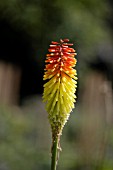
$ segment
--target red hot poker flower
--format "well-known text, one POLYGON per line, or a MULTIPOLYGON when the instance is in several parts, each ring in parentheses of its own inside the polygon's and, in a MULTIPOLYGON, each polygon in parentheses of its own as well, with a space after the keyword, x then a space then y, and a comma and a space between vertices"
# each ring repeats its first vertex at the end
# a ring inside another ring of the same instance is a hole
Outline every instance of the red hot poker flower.
POLYGON ((75 93, 77 85, 77 77, 77 73, 75 69, 73 68, 76 64, 77 60, 73 57, 78 54, 75 51, 71 46, 74 44, 70 43, 69 44, 69 39, 65 39, 63 40, 61 39, 59 43, 57 42, 52 41, 49 50, 48 48, 49 54, 47 54, 45 71, 44 78, 42 79, 46 80, 49 79, 49 81, 48 82, 44 84, 44 89, 43 98, 46 103, 47 101, 47 103, 46 107, 49 114, 49 119, 51 126, 52 130, 53 138, 58 135, 61 135, 62 131, 63 128, 65 124, 69 117, 70 113, 74 107, 74 104, 76 96, 75 93))

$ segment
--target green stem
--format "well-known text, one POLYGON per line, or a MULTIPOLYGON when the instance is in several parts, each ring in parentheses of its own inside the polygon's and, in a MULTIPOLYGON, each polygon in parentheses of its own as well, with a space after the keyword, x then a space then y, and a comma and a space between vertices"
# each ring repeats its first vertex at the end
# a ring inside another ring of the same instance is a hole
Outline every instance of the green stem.
POLYGON ((51 170, 56 170, 58 158, 58 146, 59 138, 57 135, 57 138, 53 141, 52 150, 51 164, 51 170))

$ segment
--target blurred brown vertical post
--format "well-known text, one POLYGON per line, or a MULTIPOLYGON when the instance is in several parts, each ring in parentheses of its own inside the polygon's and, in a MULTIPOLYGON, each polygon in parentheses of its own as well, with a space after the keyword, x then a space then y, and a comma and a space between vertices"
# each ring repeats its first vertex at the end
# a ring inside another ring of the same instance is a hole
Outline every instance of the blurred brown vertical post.
POLYGON ((19 101, 19 91, 20 85, 21 73, 21 69, 18 67, 12 64, 3 62, 0 62, 0 104, 15 105, 17 105, 19 101))
POLYGON ((79 140, 80 156, 80 160, 84 166, 88 167, 95 166, 99 167, 103 165, 107 144, 108 139, 109 135, 109 130, 108 130, 113 122, 112 114, 113 110, 112 102, 113 100, 111 83, 107 80, 105 75, 102 73, 94 71, 92 71, 88 76, 85 83, 84 92, 82 95, 82 106, 81 123, 81 127, 79 140))

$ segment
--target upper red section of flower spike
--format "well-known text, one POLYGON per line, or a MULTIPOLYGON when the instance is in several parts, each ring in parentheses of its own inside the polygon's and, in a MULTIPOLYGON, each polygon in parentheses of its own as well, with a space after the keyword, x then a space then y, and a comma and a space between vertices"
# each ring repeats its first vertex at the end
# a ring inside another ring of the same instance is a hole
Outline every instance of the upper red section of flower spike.
POLYGON ((70 47, 70 46, 74 45, 72 43, 68 43, 69 41, 69 39, 65 39, 63 40, 61 39, 59 43, 57 42, 52 41, 49 49, 47 50, 51 53, 47 54, 47 57, 45 62, 50 63, 48 64, 47 64, 45 69, 46 71, 45 75, 44 76, 44 80, 52 78, 55 75, 57 75, 58 78, 63 72, 70 76, 71 78, 75 78, 75 70, 71 67, 74 67, 76 63, 76 59, 74 57, 76 54, 74 49, 70 47))

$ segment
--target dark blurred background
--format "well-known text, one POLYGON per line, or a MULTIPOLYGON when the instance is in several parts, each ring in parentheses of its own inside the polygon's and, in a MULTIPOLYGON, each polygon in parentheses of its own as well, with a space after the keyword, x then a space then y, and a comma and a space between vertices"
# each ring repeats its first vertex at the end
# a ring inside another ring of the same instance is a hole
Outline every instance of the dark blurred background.
POLYGON ((59 41, 60 38, 66 38, 70 39, 78 53, 77 57, 78 85, 77 93, 78 99, 74 110, 71 114, 70 119, 64 129, 61 139, 61 145, 63 150, 61 153, 58 168, 60 170, 113 170, 113 0, 107 0, 53 0, 0 0, 0 170, 48 170, 50 169, 51 132, 47 117, 47 113, 45 110, 45 105, 42 103, 44 63, 48 48, 51 41, 59 41))

